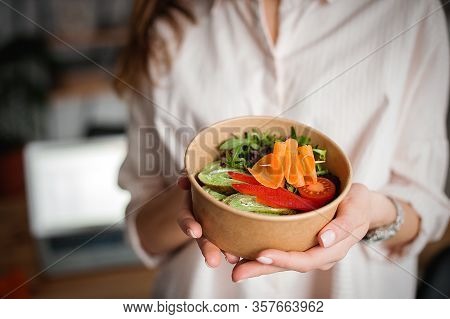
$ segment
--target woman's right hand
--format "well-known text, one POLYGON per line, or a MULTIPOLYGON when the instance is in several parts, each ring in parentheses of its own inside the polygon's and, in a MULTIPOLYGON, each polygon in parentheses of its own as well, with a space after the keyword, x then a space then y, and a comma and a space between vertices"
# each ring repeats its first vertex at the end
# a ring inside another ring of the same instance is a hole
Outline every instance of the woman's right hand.
POLYGON ((183 176, 178 179, 178 185, 183 191, 183 197, 178 218, 178 223, 183 232, 188 236, 196 240, 199 247, 205 259, 207 266, 214 268, 219 266, 221 259, 221 254, 223 253, 227 261, 232 264, 236 264, 239 260, 239 258, 231 254, 222 251, 203 236, 201 225, 194 219, 192 212, 192 203, 190 189, 191 186, 188 177, 183 176))

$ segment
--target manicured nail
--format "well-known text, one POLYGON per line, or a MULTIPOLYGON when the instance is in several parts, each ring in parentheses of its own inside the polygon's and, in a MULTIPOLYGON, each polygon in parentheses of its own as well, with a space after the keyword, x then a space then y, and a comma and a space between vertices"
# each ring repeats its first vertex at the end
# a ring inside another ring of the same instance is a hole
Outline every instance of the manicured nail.
POLYGON ((224 255, 224 257, 227 262, 231 264, 231 263, 226 255, 224 255))
POLYGON ((330 247, 334 242, 336 238, 336 235, 334 231, 332 230, 327 230, 320 236, 321 238, 322 243, 325 248, 330 247))
POLYGON ((273 260, 271 258, 263 256, 257 258, 257 261, 263 264, 269 265, 273 263, 273 260))
POLYGON ((195 239, 197 238, 197 237, 191 229, 188 229, 187 232, 189 236, 195 239))
POLYGON ((212 268, 214 268, 210 265, 209 264, 205 258, 205 265, 206 263, 207 267, 212 268))

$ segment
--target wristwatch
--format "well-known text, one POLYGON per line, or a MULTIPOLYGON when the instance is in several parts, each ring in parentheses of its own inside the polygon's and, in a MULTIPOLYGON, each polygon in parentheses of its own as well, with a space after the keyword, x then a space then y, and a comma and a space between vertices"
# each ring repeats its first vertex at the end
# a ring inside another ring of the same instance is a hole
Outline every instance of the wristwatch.
POLYGON ((363 239, 366 242, 371 243, 389 239, 393 237, 399 230, 404 221, 404 213, 402 205, 395 199, 389 196, 386 197, 394 204, 396 211, 396 217, 395 221, 391 224, 384 226, 371 230, 367 233, 363 239))

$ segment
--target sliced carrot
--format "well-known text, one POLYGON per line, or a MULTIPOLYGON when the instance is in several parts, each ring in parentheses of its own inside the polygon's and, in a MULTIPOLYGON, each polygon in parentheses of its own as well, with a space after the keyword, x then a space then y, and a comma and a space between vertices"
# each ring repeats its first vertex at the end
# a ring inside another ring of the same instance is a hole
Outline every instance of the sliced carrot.
POLYGON ((284 158, 286 150, 286 143, 284 142, 278 141, 274 143, 273 149, 273 153, 279 157, 282 158, 284 158))
POLYGON ((304 175, 306 184, 313 184, 317 182, 317 176, 315 166, 315 161, 311 145, 306 145, 298 147, 298 163, 299 167, 304 175))
POLYGON ((298 146, 297 140, 290 138, 283 142, 277 142, 274 144, 273 153, 266 155, 259 160, 249 171, 258 182, 267 187, 275 189, 279 187, 284 187, 284 180, 296 187, 301 187, 307 184, 313 184, 317 182, 317 176, 315 168, 315 162, 312 148, 310 145, 298 146))
POLYGON ((263 185, 267 187, 275 189, 282 185, 284 176, 283 175, 282 165, 280 168, 277 164, 278 159, 274 159, 275 157, 274 153, 269 153, 271 154, 266 155, 259 160, 252 168, 248 170, 257 181, 263 185))
POLYGON ((274 143, 273 152, 274 156, 272 160, 272 167, 276 170, 281 172, 282 178, 279 179, 279 182, 278 187, 284 187, 284 163, 286 152, 286 143, 284 142, 279 141, 274 143))
MULTIPOLYGON (((297 162, 296 169, 297 167, 297 181, 295 184, 291 184, 296 187, 301 187, 305 185, 305 181, 304 176, 300 167, 298 164, 298 160, 295 162, 297 162)), ((298 159, 298 155, 297 158, 298 159)))
POLYGON ((296 187, 300 187, 306 184, 305 183, 302 172, 299 168, 298 159, 297 160, 298 152, 298 144, 297 140, 291 138, 286 140, 286 153, 284 161, 284 175, 288 183, 296 187))
POLYGON ((297 184, 300 186, 294 185, 294 186, 298 187, 302 187, 306 185, 305 178, 305 172, 303 168, 303 166, 300 159, 300 157, 297 153, 296 159, 296 163, 299 176, 301 176, 301 182, 297 184))

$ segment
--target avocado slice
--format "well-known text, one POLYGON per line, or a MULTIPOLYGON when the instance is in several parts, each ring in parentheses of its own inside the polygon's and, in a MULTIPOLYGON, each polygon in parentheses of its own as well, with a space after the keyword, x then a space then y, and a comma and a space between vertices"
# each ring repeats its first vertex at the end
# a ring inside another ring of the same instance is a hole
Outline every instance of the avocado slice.
POLYGON ((220 201, 221 201, 227 197, 227 195, 222 194, 212 189, 208 186, 203 186, 202 188, 209 194, 216 199, 220 201))
POLYGON ((224 203, 239 210, 257 213, 276 215, 289 215, 296 214, 294 210, 283 208, 275 208, 264 205, 256 202, 256 196, 245 195, 237 193, 229 196, 222 200, 224 203))
POLYGON ((238 172, 244 172, 241 170, 232 168, 222 167, 220 165, 220 161, 216 161, 209 164, 198 174, 198 178, 203 184, 207 186, 211 189, 215 191, 220 193, 229 195, 235 192, 231 185, 234 183, 242 183, 239 181, 233 180, 228 174, 229 171, 238 172))

